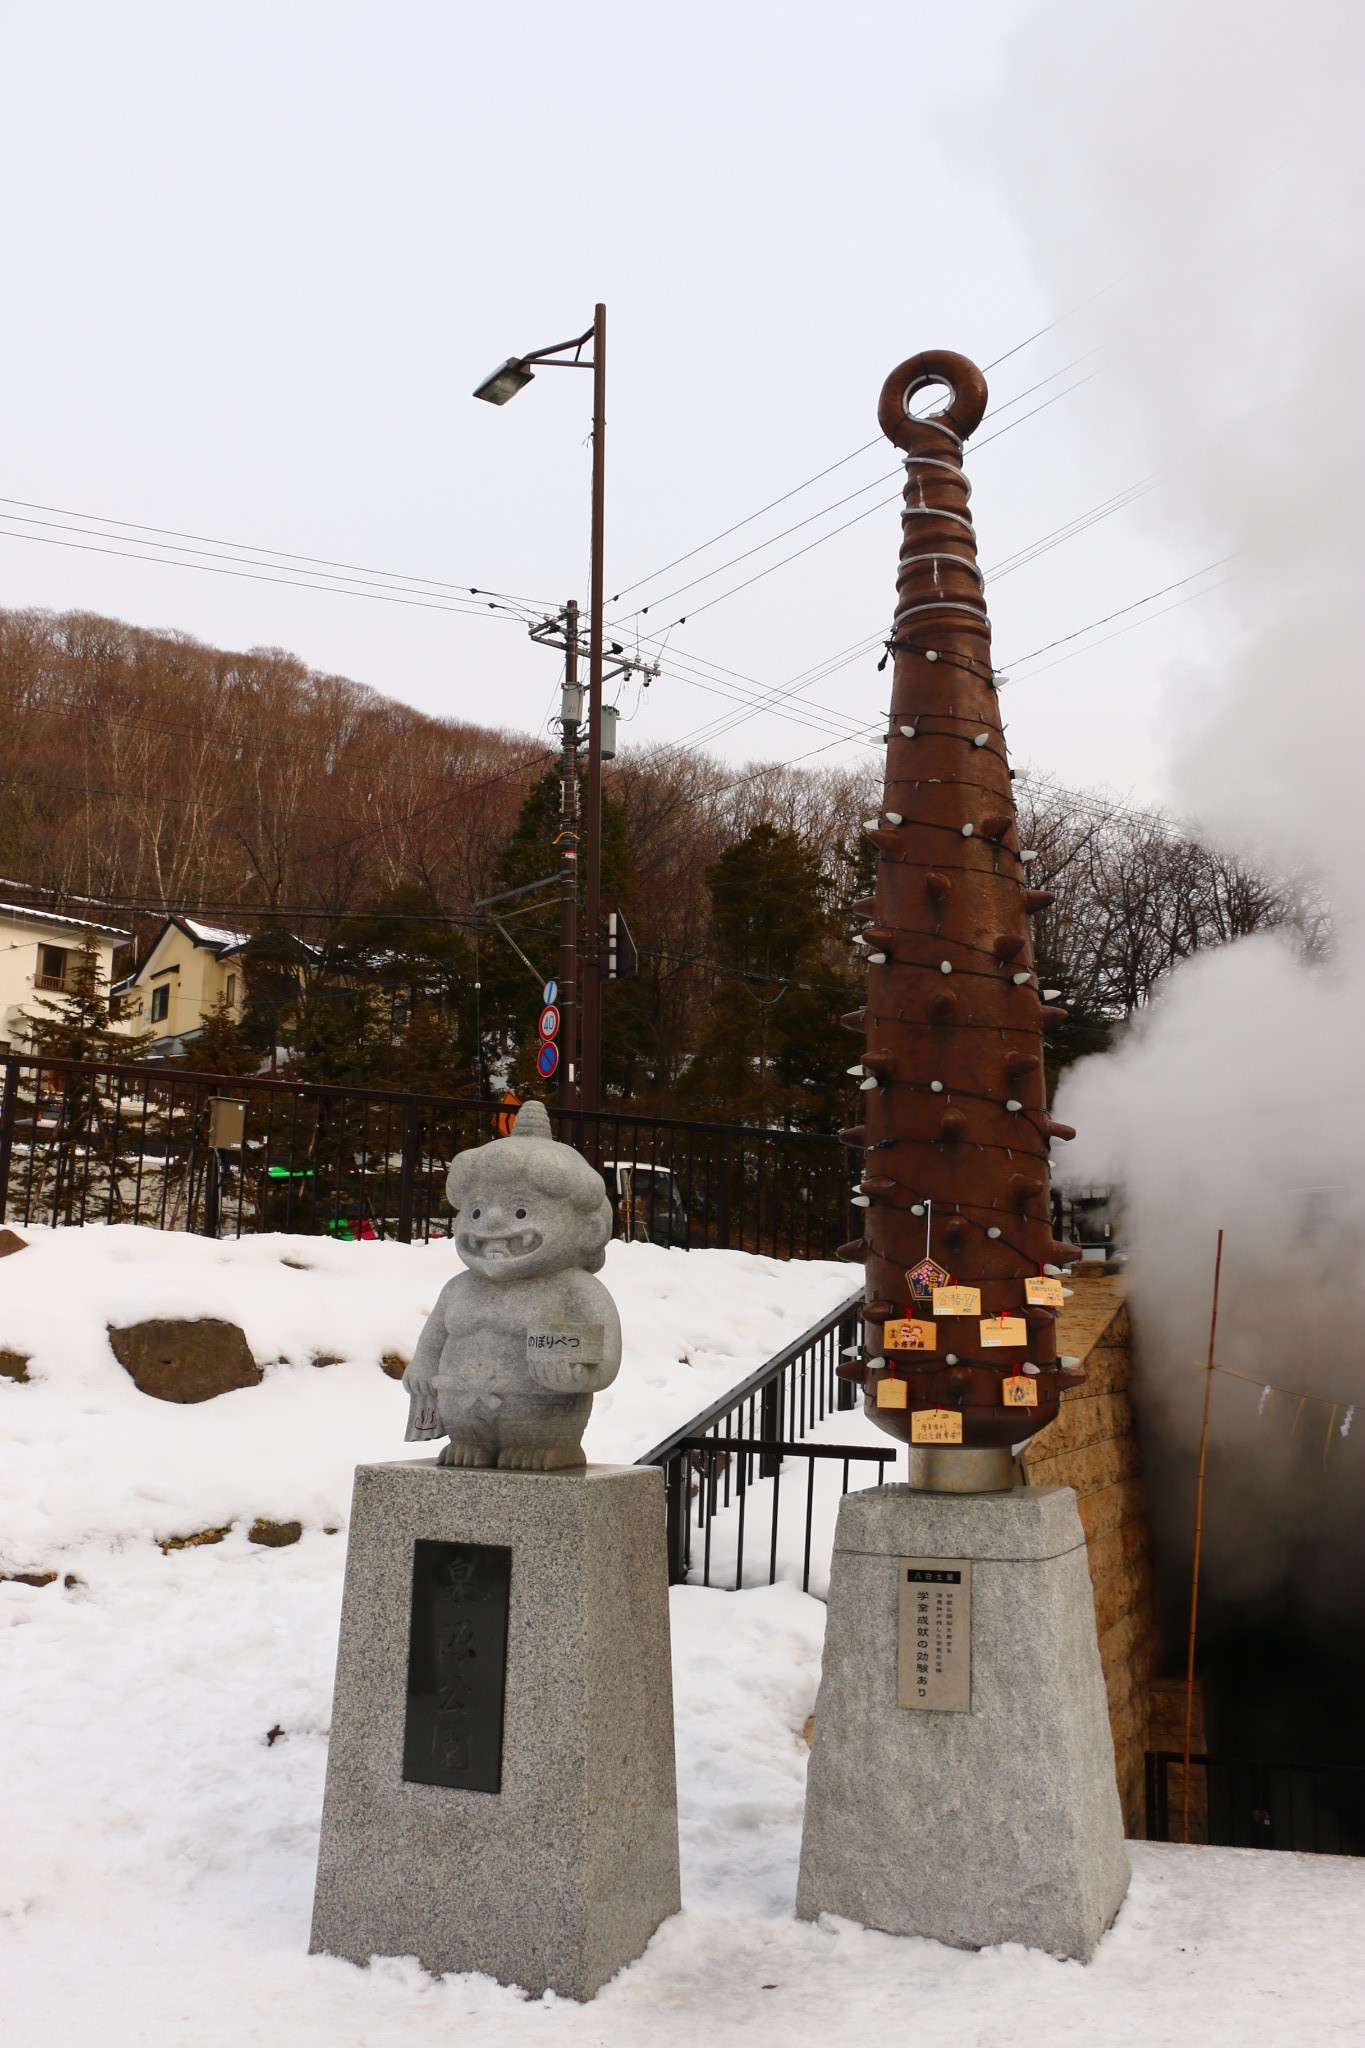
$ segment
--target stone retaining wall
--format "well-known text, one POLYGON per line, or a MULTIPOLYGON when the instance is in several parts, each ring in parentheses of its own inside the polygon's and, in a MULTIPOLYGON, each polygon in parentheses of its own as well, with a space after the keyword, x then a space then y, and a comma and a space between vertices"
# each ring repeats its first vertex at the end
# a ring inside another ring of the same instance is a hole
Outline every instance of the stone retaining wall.
POLYGON ((1131 1366, 1129 1316, 1120 1279, 1082 1268, 1068 1284, 1075 1290, 1059 1323, 1058 1352, 1080 1356, 1087 1375, 1084 1383, 1063 1393, 1059 1418, 1028 1444, 1021 1458, 1031 1484, 1072 1486, 1086 1537, 1101 1660, 1106 1684, 1120 1798, 1129 1835, 1144 1833, 1144 1767, 1160 1654, 1155 1575, 1138 1441, 1129 1394, 1131 1366))

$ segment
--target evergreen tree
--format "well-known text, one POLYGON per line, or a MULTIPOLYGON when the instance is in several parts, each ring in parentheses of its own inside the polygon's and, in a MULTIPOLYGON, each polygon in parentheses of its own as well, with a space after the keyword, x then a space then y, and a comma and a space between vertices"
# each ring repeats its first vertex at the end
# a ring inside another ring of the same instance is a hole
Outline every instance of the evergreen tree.
POLYGON ((372 909, 354 915, 339 925, 319 960, 294 1027, 304 1077, 444 1095, 467 1094, 473 1085, 473 954, 465 935, 417 887, 400 887, 372 909))
MULTIPOLYGON (((545 891, 531 896, 532 909, 520 907, 516 899, 494 907, 532 966, 528 967, 497 932, 486 933, 480 941, 481 1006, 484 1070, 497 1082, 506 1074, 516 1092, 546 1095, 554 1090, 536 1074, 537 1026, 544 983, 557 978, 558 962, 561 777, 550 772, 533 785, 496 867, 492 894, 545 880, 545 891)), ((603 985, 603 1080, 605 1093, 628 1093, 642 1057, 645 1039, 643 989, 632 982, 603 985)), ((612 909, 628 911, 634 895, 635 875, 624 810, 604 794, 602 810, 601 895, 604 918, 602 941, 605 967, 605 914, 612 909)), ((579 894, 580 996, 585 929, 583 836, 580 823, 579 894)), ((579 814, 582 819, 586 784, 580 779, 579 814)))
MULTIPOLYGON (((94 1072, 61 1072, 58 1083, 61 1099, 58 1138, 43 1154, 42 1171, 54 1221, 76 1221, 79 1203, 107 1204, 115 1217, 123 1212, 125 1187, 132 1165, 131 1141, 123 1136, 115 1082, 102 1083, 94 1072)), ((49 1058, 107 1065, 133 1058, 151 1035, 118 1029, 126 1005, 103 977, 95 933, 86 931, 78 948, 71 951, 63 989, 36 998, 36 1012, 23 1011, 25 1038, 34 1051, 49 1058)))
POLYGON ((191 1066, 204 1073, 226 1076, 242 1076, 258 1072, 262 1062, 260 1052, 250 1043, 243 1025, 234 1015, 225 998, 220 997, 211 1010, 201 1014, 201 1030, 187 1048, 187 1059, 191 1066))
POLYGON ((116 1061, 133 1057, 150 1036, 149 1032, 135 1033, 118 1027, 127 1012, 125 997, 114 993, 102 974, 97 942, 93 931, 84 932, 79 947, 68 954, 69 964, 61 991, 35 997, 36 1011, 22 1011, 26 1041, 34 1050, 57 1059, 116 1061))
POLYGON ((846 1073, 858 1045, 841 1027, 840 1016, 855 1005, 858 993, 839 957, 837 923, 823 902, 827 888, 817 860, 796 835, 764 822, 726 850, 705 874, 712 902, 712 940, 719 975, 706 1030, 679 1087, 680 1106, 692 1113, 752 1124, 828 1132, 845 1120, 850 1088, 846 1073))

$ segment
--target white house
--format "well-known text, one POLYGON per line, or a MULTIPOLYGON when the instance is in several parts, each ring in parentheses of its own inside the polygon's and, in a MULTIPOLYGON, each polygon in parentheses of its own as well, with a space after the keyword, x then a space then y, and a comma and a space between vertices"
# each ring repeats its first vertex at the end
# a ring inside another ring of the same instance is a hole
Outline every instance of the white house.
POLYGON ((221 1002, 234 1022, 242 1015, 245 993, 241 956, 249 935, 205 924, 182 914, 169 915, 124 992, 131 1028, 153 1032, 153 1055, 194 1040, 202 1031, 205 1018, 221 1002))
POLYGON ((42 998, 57 996, 70 987, 74 963, 82 950, 87 932, 94 936, 102 984, 109 988, 125 966, 117 956, 132 943, 130 932, 80 918, 9 903, 0 903, 0 1049, 23 1050, 27 1043, 24 1012, 41 1017, 47 1014, 38 1006, 42 998))

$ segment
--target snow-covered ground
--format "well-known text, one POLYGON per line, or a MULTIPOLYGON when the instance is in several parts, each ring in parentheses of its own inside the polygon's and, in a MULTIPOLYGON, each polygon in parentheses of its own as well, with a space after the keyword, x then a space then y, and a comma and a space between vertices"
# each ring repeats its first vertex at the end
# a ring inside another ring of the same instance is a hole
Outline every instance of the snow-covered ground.
MULTIPOLYGON (((340 1243, 326 1238, 273 1235, 218 1241, 130 1226, 25 1230, 29 1248, 0 1261, 0 1347, 30 1357, 28 1385, 0 1380, 0 1572, 71 1569, 68 1554, 83 1545, 182 1536, 244 1519, 301 1520, 306 1528, 345 1527, 355 1464, 420 1454, 404 1447, 407 1396, 379 1367, 385 1354, 406 1360, 444 1280, 461 1269, 453 1244, 340 1243), (105 1330, 144 1319, 207 1316, 237 1322, 265 1376, 262 1384, 191 1406, 142 1395, 112 1355, 105 1330)), ((633 1462, 827 1313, 854 1290, 848 1267, 833 1262, 792 1264, 726 1251, 684 1252, 651 1245, 612 1243, 603 1276, 621 1311, 625 1351, 619 1380, 596 1400, 584 1447, 597 1462, 633 1462)))
MULTIPOLYGON (((1365 1865, 1343 1859, 1134 1845, 1135 1884, 1116 1926, 1086 1969, 1013 1947, 970 1954, 792 1916, 807 1751, 801 1731, 815 1699, 824 1608, 789 1583, 735 1594, 678 1588, 672 1600, 684 1906, 640 1959, 584 2008, 462 1976, 433 1982, 409 1959, 356 1967, 306 1953, 345 1538, 351 1463, 400 1455, 405 1400, 375 1360, 408 1347, 449 1253, 265 1239, 240 1248, 116 1231, 72 1233, 0 1263, 0 1346, 32 1353, 31 1384, 0 1383, 4 1435, 0 1570, 58 1568, 52 1585, 0 1584, 0 2040, 9 2048, 243 2048, 408 2048, 424 2043, 680 2048, 695 2043, 852 2048, 894 2040, 922 2048, 1278 2048, 1365 2042, 1365 1865), (242 1321, 258 1357, 288 1357, 258 1388, 177 1409, 136 1394, 103 1346, 105 1321, 209 1311, 242 1321), (284 1550, 250 1545, 245 1528, 256 1513, 305 1521, 303 1539, 284 1550), (235 1522, 220 1544, 162 1552, 153 1537, 235 1522), (281 1249, 309 1264, 279 1271, 281 1249)), ((633 1247, 616 1249, 607 1274, 627 1323, 627 1364, 593 1450, 601 1458, 636 1455, 842 1297, 846 1271, 633 1247)))

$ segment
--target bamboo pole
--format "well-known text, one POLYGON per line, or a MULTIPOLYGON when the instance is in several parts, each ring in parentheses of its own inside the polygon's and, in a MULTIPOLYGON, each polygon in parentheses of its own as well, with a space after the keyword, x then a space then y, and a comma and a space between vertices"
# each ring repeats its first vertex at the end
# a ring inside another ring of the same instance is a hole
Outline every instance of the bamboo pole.
POLYGON ((1182 1788, 1182 1843, 1188 1844, 1190 1790, 1191 1743, 1195 1668, 1197 1612, 1207 1448, 1223 1243, 1223 1231, 1220 1227, 1217 1240, 1210 1330, 1198 1465, 1185 1700, 1182 1788))

